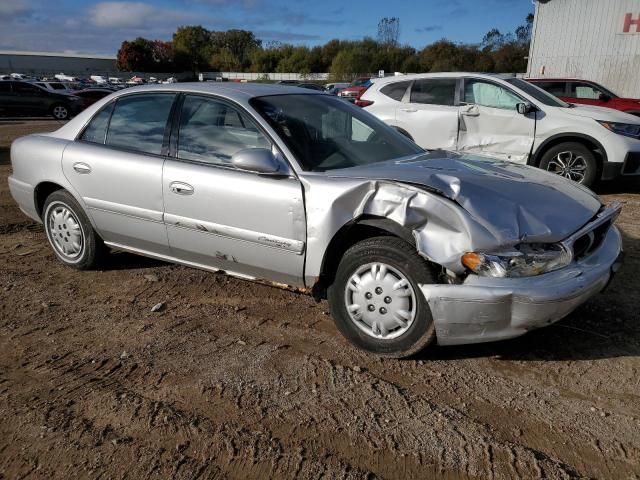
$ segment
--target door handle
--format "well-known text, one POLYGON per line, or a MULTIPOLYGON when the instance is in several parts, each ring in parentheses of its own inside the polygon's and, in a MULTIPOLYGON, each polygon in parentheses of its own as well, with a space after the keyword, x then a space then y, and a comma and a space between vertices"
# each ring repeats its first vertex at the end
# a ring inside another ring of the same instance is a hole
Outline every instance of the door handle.
POLYGON ((192 195, 194 192, 194 188, 190 185, 186 183, 182 182, 172 182, 169 187, 172 192, 177 194, 184 195, 192 195))
POLYGON ((406 112, 417 112, 418 110, 414 108, 402 108, 401 111, 406 112))
POLYGON ((87 164, 82 162, 78 162, 73 164, 73 168, 77 173, 82 174, 89 174, 91 171, 91 167, 87 164))

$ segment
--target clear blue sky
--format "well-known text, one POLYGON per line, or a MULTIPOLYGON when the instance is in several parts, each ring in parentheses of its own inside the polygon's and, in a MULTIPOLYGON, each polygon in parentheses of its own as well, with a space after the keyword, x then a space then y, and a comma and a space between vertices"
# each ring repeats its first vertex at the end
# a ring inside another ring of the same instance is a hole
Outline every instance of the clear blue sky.
POLYGON ((108 54, 114 54, 123 40, 142 36, 152 39, 169 40, 178 25, 200 24, 211 30, 225 30, 231 28, 252 30, 265 42, 276 40, 289 43, 310 45, 321 44, 333 38, 354 39, 376 35, 378 20, 383 17, 400 17, 400 41, 418 48, 444 37, 457 42, 479 42, 486 31, 494 27, 504 32, 513 31, 534 8, 531 0, 369 0, 365 1, 329 0, 153 0, 119 1, 79 0, 0 0, 0 49, 10 50, 63 51, 108 54))

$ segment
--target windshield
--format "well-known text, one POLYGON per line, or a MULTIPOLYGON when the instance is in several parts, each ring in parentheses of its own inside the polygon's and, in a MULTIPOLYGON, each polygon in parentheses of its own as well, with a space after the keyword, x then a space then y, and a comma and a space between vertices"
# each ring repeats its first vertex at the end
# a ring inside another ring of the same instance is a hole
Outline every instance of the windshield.
POLYGON ((258 97, 251 100, 251 104, 258 112, 275 130, 295 156, 303 169, 309 171, 321 171, 365 165, 422 153, 424 150, 396 131, 362 109, 340 99, 325 95, 301 94, 258 97))
POLYGON ((371 80, 367 78, 361 78, 353 81, 350 85, 351 86, 365 86, 367 87, 371 85, 371 80))
POLYGON ((612 98, 621 98, 616 94, 610 90, 606 88, 600 84, 594 83, 592 83, 592 85, 603 93, 610 96, 612 98))
POLYGON ((504 80, 520 90, 521 90, 538 101, 546 105, 550 106, 568 108, 570 105, 549 93, 542 89, 528 82, 518 78, 509 78, 504 80))

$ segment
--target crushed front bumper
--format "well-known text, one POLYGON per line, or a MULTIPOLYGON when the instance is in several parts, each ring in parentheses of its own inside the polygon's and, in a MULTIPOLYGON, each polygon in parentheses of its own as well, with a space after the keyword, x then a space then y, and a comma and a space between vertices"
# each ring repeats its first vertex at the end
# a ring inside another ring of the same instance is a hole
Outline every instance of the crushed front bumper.
POLYGON ((560 320, 592 296, 603 290, 622 261, 622 246, 621 235, 616 227, 612 226, 598 249, 588 256, 560 270, 534 277, 520 278, 494 278, 469 275, 462 285, 420 285, 421 290, 429 303, 434 320, 438 344, 449 345, 488 342, 516 337, 532 330, 560 320))

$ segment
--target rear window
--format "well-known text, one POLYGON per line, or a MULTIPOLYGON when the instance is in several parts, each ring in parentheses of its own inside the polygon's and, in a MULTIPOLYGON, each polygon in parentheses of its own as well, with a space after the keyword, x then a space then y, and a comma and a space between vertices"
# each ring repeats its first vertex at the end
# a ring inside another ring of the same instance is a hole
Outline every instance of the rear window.
POLYGON ((117 100, 110 122, 106 139, 106 145, 152 154, 161 154, 164 135, 172 105, 176 94, 140 94, 123 97, 117 100))
POLYGON ((411 103, 427 104, 453 106, 455 102, 456 79, 421 79, 414 82, 411 92, 411 103))
POLYGON ((112 102, 95 115, 83 132, 80 137, 80 139, 87 142, 104 144, 109 121, 115 102, 112 102))
POLYGON ((411 81, 403 81, 389 84, 380 89, 380 92, 390 98, 397 101, 401 101, 407 89, 411 83, 411 81))

